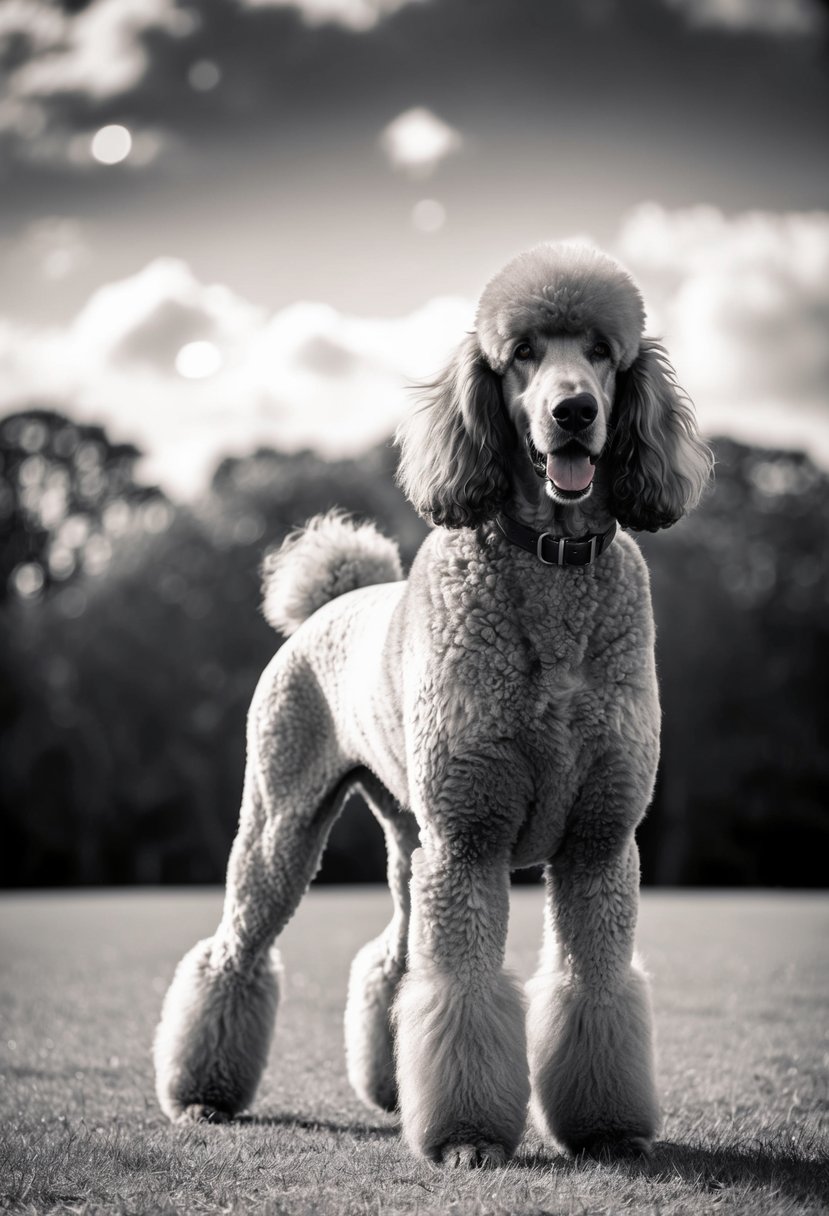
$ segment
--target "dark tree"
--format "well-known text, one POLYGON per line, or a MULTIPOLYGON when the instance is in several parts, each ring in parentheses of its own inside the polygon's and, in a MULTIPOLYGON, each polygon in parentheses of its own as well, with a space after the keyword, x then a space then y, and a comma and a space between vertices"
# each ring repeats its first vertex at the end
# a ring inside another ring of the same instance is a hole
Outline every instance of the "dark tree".
POLYGON ((10 595, 32 598, 56 583, 68 583, 85 569, 95 572, 107 562, 112 546, 111 535, 121 531, 131 511, 160 496, 158 489, 137 484, 134 468, 142 453, 133 445, 111 443, 102 427, 76 423, 51 410, 32 409, 6 417, 0 424, 0 604, 10 595))
MULTIPOLYGON (((208 493, 190 509, 171 503, 136 479, 137 450, 112 444, 100 428, 82 426, 42 409, 0 422, 2 519, 0 544, 5 602, 0 604, 0 790, 7 846, 0 855, 0 883, 221 882, 236 823, 243 773, 246 710, 259 674, 281 642, 259 613, 259 569, 264 550, 309 516, 333 506, 376 519, 410 560, 426 531, 393 483, 395 452, 386 444, 358 460, 327 462, 309 452, 288 455, 267 450, 221 462, 208 493)), ((697 512, 670 531, 640 539, 651 567, 663 709, 662 760, 654 804, 640 831, 644 878, 650 883, 824 884, 823 861, 829 841, 829 768, 826 730, 829 479, 803 457, 720 441, 716 486, 697 512)), ((380 880, 384 866, 382 835, 357 799, 334 828, 321 876, 324 881, 380 880)))

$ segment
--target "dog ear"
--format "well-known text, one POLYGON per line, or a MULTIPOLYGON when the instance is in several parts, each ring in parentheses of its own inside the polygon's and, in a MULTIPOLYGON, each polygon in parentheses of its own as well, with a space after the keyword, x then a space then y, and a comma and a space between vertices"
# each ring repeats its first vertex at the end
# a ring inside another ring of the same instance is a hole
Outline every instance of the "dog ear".
POLYGON ((396 438, 402 453, 396 479, 419 514, 437 524, 450 528, 473 527, 496 516, 510 490, 509 459, 515 441, 504 410, 499 376, 491 370, 480 350, 476 335, 471 334, 464 340, 451 364, 436 382, 424 386, 424 403, 399 427, 396 438))
POLYGON ((669 527, 696 505, 713 469, 713 454, 698 435, 692 404, 676 383, 675 373, 661 344, 645 337, 630 369, 620 374, 617 385, 610 450, 611 506, 619 523, 634 530, 651 531, 669 527))

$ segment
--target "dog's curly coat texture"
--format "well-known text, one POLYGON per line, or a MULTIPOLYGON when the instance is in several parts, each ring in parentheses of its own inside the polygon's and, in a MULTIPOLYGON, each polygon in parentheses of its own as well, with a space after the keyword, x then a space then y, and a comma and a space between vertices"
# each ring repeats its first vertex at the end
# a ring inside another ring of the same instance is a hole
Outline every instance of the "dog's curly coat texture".
POLYGON ((516 258, 484 289, 474 332, 420 409, 401 429, 401 483, 420 513, 438 524, 403 581, 396 547, 371 528, 326 515, 292 537, 266 566, 266 613, 289 637, 261 677, 249 717, 248 760, 239 831, 231 856, 223 918, 215 936, 184 957, 166 998, 154 1049, 159 1100, 170 1118, 228 1118, 250 1102, 267 1053, 278 990, 271 947, 313 877, 331 822, 359 784, 386 832, 394 916, 384 934, 361 950, 352 966, 345 1020, 348 1074, 359 1096, 388 1110, 399 1105, 404 1133, 414 1152, 447 1165, 503 1164, 520 1142, 529 1098, 538 1127, 571 1150, 645 1150, 658 1129, 647 980, 633 958, 639 879, 634 830, 650 802, 658 754, 659 714, 647 569, 635 544, 624 533, 590 566, 553 568, 508 541, 494 522, 500 511, 555 536, 604 531, 613 522, 654 530, 672 524, 697 501, 712 465, 660 346, 642 335, 644 308, 634 283, 611 258, 580 246, 544 246, 516 258), (548 897, 542 961, 526 995, 503 969, 511 867, 545 863, 548 897), (593 403, 574 433, 573 404, 593 403))

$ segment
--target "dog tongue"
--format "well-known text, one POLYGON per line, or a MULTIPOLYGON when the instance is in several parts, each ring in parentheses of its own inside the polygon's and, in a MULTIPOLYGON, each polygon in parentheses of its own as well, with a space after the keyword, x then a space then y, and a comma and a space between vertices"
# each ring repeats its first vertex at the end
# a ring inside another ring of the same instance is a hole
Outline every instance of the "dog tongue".
POLYGON ((591 484, 594 474, 594 468, 587 454, 565 452, 556 454, 547 454, 546 475, 559 489, 567 491, 583 491, 591 484))

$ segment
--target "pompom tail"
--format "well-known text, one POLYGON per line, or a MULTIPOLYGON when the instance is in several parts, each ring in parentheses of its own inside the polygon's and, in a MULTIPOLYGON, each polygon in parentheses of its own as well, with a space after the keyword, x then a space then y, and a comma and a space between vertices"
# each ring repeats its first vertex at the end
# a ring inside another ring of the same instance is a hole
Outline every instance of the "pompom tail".
POLYGON ((330 600, 358 588, 402 579, 403 575, 397 544, 384 536, 371 524, 358 524, 336 511, 312 517, 304 527, 290 534, 279 547, 266 554, 263 565, 263 615, 274 628, 289 636, 311 615, 330 600))

